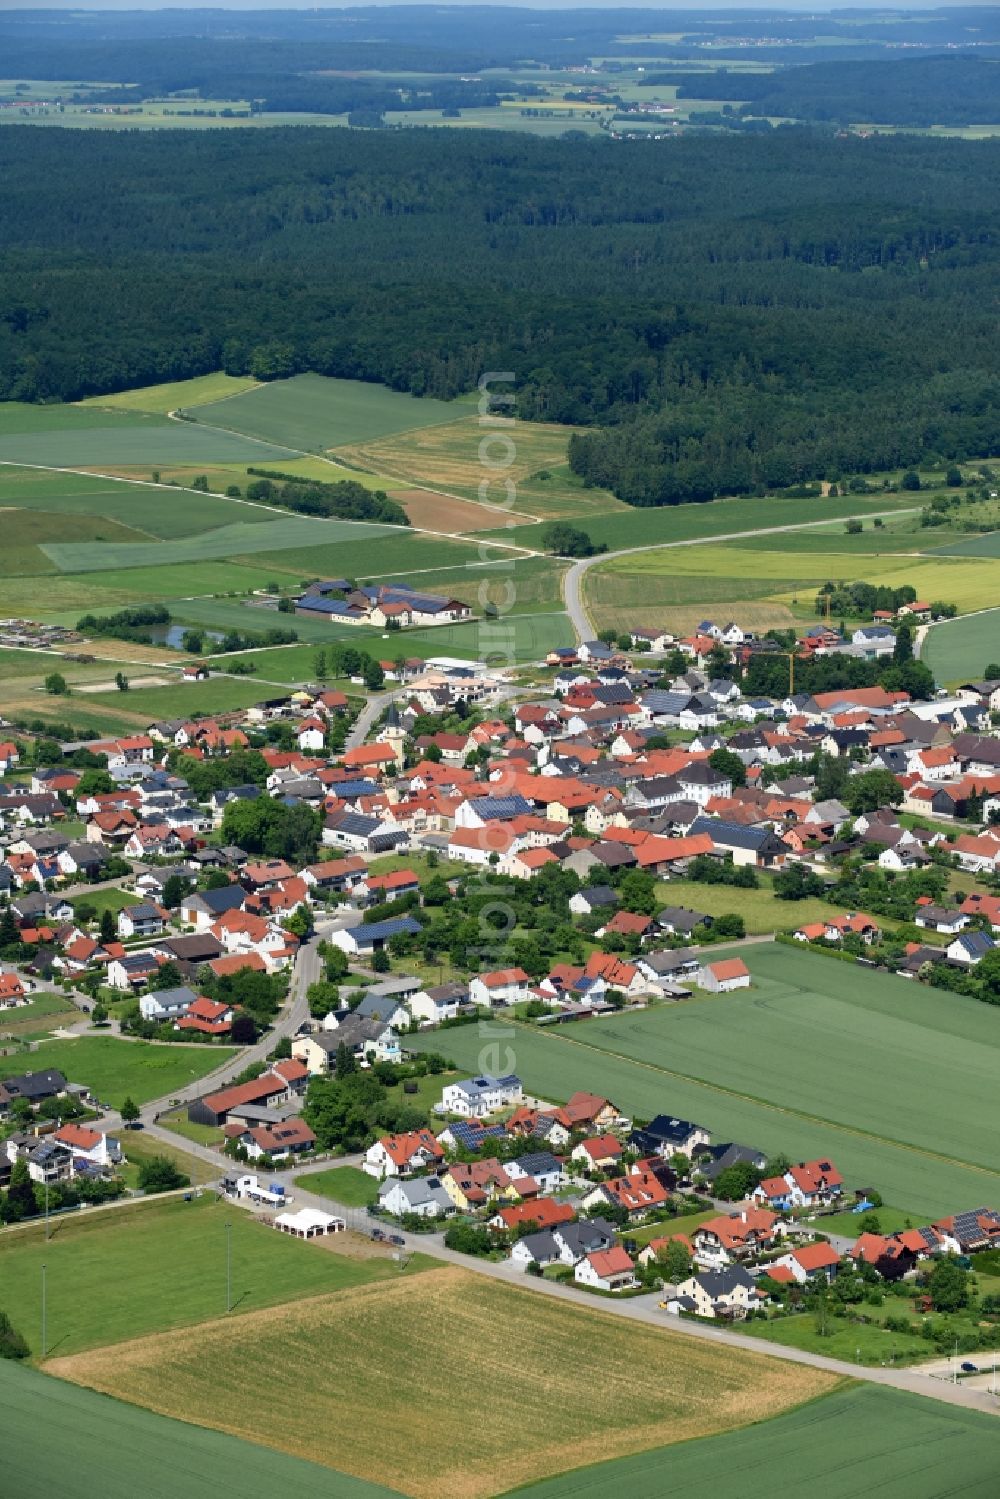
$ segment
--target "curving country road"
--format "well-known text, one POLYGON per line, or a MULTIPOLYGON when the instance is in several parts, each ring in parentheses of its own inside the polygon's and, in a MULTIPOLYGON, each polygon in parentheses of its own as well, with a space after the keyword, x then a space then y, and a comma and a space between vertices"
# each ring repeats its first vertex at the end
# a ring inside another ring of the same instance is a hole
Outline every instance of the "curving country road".
MULTIPOLYGON (((822 522, 822 518, 814 518, 806 522, 754 529, 705 537, 698 537, 665 542, 658 542, 601 553, 575 561, 563 578, 563 595, 566 611, 579 641, 594 639, 594 628, 583 602, 581 583, 586 572, 595 565, 605 563, 618 557, 645 552, 717 544, 776 534, 814 529, 822 522)), ((835 518, 838 523, 854 519, 875 519, 875 512, 866 511, 859 516, 839 516, 835 518)), ((880 514, 897 516, 916 512, 914 507, 909 509, 887 511, 880 514)))

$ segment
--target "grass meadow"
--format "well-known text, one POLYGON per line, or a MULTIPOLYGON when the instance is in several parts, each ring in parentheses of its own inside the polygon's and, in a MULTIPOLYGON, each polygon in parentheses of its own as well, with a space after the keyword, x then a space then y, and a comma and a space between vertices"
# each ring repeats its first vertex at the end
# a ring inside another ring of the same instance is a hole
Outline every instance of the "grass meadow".
POLYGON ((214 1499, 231 1492, 236 1472, 241 1499, 336 1499, 389 1499, 396 1492, 192 1424, 173 1421, 13 1363, 0 1361, 0 1424, 9 1435, 4 1448, 5 1481, 21 1499, 50 1499, 53 1494, 75 1491, 111 1499, 176 1499, 181 1490, 186 1499, 214 1499), (44 1442, 28 1438, 43 1407, 49 1422, 44 1442))
POLYGON ((320 451, 454 419, 457 412, 455 403, 418 398, 379 385, 308 374, 270 383, 213 404, 198 405, 192 413, 199 424, 217 426, 264 441, 300 450, 320 451))
POLYGON ((339 1291, 400 1272, 389 1258, 354 1258, 318 1250, 316 1246, 281 1234, 207 1191, 189 1201, 173 1198, 56 1219, 47 1243, 43 1224, 0 1235, 0 1275, 6 1307, 23 1309, 22 1329, 36 1359, 40 1353, 40 1324, 31 1313, 40 1310, 40 1266, 47 1266, 48 1357, 63 1357, 108 1344, 201 1322, 226 1312, 226 1224, 230 1225, 233 1310, 245 1314, 295 1297, 339 1291))
MULTIPOLYGON (((743 1351, 671 1336, 448 1266, 410 1280, 369 1286, 229 1320, 53 1362, 51 1372, 183 1419, 193 1419, 250 1438, 261 1432, 284 1451, 402 1489, 416 1499, 484 1499, 503 1487, 559 1472, 567 1466, 743 1426, 833 1389, 837 1379, 820 1371, 755 1358, 743 1351), (376 1409, 391 1426, 394 1441, 373 1440, 371 1416, 376 1409), (281 1368, 280 1381, 245 1378, 250 1368, 281 1368), (240 1399, 222 1407, 216 1397, 219 1386, 241 1389, 240 1399), (600 1379, 580 1379, 599 1349, 600 1379), (456 1436, 472 1417, 475 1441, 456 1436), (525 1400, 525 1388, 545 1391, 543 1399, 525 1400)), ((318 1259, 327 1258, 314 1245, 304 1247, 318 1259)))
POLYGON ((378 1201, 379 1182, 359 1168, 345 1165, 299 1174, 294 1180, 305 1190, 327 1197, 348 1207, 366 1207, 378 1201))
POLYGON ((95 1097, 118 1110, 127 1095, 141 1105, 205 1076, 233 1056, 233 1048, 129 1041, 111 1036, 83 1036, 42 1043, 32 1054, 28 1063, 24 1056, 0 1058, 0 1078, 23 1072, 28 1064, 34 1071, 57 1068, 72 1082, 88 1086, 95 1097))
POLYGON ((991 1499, 996 1492, 996 1417, 888 1388, 855 1384, 751 1427, 673 1446, 641 1452, 518 1489, 519 1499, 603 1499, 608 1494, 625 1493, 632 1499, 678 1499, 707 1492, 723 1474, 737 1474, 740 1499, 771 1499, 775 1492, 808 1493, 822 1499, 857 1499, 860 1494, 878 1494, 881 1499, 940 1499, 947 1494, 961 1494, 964 1499, 991 1499))
MULTIPOLYGON (((511 1054, 502 1063, 521 1074, 529 1091, 559 1101, 578 1088, 599 1091, 639 1118, 665 1111, 703 1122, 718 1140, 736 1140, 798 1159, 831 1156, 851 1186, 872 1186, 907 1213, 935 1216, 992 1201, 1000 1194, 995 1113, 992 1103, 1000 1080, 1000 1042, 990 1008, 806 952, 770 945, 743 950, 754 980, 752 990, 653 1008, 648 1012, 558 1028, 558 1033, 519 1026, 506 1044, 511 1054)), ((476 1067, 481 1041, 461 1028, 449 1033, 449 1051, 458 1065, 476 1067)))

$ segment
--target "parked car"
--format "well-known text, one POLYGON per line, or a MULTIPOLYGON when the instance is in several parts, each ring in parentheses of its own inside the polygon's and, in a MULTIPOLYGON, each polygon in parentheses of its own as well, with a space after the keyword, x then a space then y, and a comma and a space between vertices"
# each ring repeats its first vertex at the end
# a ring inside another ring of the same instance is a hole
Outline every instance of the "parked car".
POLYGON ((396 1234, 390 1234, 388 1237, 388 1241, 394 1245, 405 1246, 405 1239, 403 1236, 396 1234))
POLYGON ((385 1232, 379 1228, 373 1228, 370 1232, 370 1238, 374 1241, 384 1241, 386 1237, 385 1232))
POLYGON ((963 1361, 960 1367, 962 1372, 967 1373, 979 1373, 978 1366, 969 1361, 963 1361))

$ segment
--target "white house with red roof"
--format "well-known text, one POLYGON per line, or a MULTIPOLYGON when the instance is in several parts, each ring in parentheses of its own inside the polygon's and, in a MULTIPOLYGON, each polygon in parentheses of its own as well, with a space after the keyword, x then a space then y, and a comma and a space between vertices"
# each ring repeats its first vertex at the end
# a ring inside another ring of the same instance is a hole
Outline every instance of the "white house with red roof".
POLYGON ((30 1003, 30 998, 24 982, 18 974, 12 972, 0 973, 0 1010, 16 1008, 30 1003))
POLYGON ((762 1180, 751 1194, 754 1201, 767 1203, 772 1209, 780 1212, 797 1207, 813 1207, 838 1201, 843 1192, 843 1178, 829 1159, 818 1159, 791 1166, 784 1174, 762 1180))
POLYGON ((519 966, 478 975, 471 980, 469 987, 469 996, 472 1003, 482 1007, 499 1008, 530 1000, 531 977, 519 966))
POLYGON ((421 1129, 407 1133, 383 1136, 371 1146, 366 1153, 362 1168, 367 1174, 380 1179, 388 1177, 404 1177, 429 1166, 444 1162, 444 1150, 430 1130, 421 1129))
POLYGON ((814 1276, 822 1276, 828 1281, 832 1281, 839 1269, 839 1254, 829 1243, 814 1243, 795 1248, 774 1262, 775 1266, 786 1268, 797 1284, 803 1284, 814 1276))
POLYGON ((61 1126, 52 1137, 57 1143, 64 1146, 71 1151, 75 1170, 77 1161, 102 1168, 108 1168, 121 1161, 121 1150, 118 1141, 101 1132, 74 1122, 70 1122, 61 1126))
POLYGON ((618 1292, 635 1288, 638 1284, 634 1265, 627 1251, 621 1246, 617 1245, 605 1250, 591 1252, 581 1259, 574 1268, 574 1279, 578 1284, 605 1291, 618 1292))
POLYGON ((704 965, 698 970, 697 981, 700 986, 710 992, 725 993, 750 987, 751 978, 749 971, 741 958, 718 959, 704 965))

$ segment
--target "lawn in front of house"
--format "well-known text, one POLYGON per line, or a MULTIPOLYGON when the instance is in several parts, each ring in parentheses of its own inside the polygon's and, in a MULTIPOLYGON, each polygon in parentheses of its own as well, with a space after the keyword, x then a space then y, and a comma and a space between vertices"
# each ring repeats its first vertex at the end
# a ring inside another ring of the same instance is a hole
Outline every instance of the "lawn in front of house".
POLYGON ((378 1200, 379 1181, 357 1167, 345 1165, 296 1175, 294 1181, 304 1189, 348 1207, 367 1207, 378 1200))

